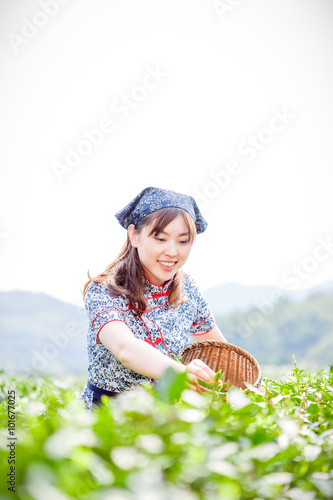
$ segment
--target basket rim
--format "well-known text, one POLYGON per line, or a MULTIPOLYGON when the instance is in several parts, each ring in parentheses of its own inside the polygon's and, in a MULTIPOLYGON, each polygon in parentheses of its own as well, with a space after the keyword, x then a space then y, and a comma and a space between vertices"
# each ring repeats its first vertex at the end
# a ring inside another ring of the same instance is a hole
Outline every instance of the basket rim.
POLYGON ((203 341, 198 341, 187 345, 182 351, 181 356, 183 356, 186 351, 190 351, 196 348, 196 346, 201 345, 202 347, 206 347, 210 346, 219 348, 223 348, 230 351, 235 351, 240 354, 247 358, 249 361, 253 362, 258 370, 258 375, 257 380, 254 385, 260 385, 262 378, 261 368, 258 362, 254 356, 244 349, 234 344, 222 341, 216 340, 201 340, 203 341))

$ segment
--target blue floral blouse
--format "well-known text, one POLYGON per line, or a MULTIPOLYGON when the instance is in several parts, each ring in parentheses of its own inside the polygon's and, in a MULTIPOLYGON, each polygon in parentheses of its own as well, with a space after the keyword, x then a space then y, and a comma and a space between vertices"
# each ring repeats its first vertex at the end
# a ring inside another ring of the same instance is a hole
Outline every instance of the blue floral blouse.
MULTIPOLYGON (((215 325, 215 320, 211 312, 206 299, 194 281, 188 274, 184 273, 184 278, 181 296, 186 302, 176 306, 169 306, 167 299, 172 279, 163 286, 154 285, 145 279, 143 283, 144 287, 144 295, 148 305, 148 309, 140 318, 136 318, 129 307, 128 298, 124 295, 116 297, 111 296, 105 284, 90 283, 85 298, 85 306, 89 321, 89 326, 87 338, 88 358, 88 380, 94 385, 102 389, 115 392, 122 392, 133 388, 147 382, 156 383, 153 379, 141 375, 125 367, 100 341, 99 334, 102 328, 109 322, 120 321, 125 323, 136 337, 143 340, 167 356, 180 355, 193 336, 198 336, 209 332, 215 325)), ((86 385, 77 397, 76 401, 83 400, 87 409, 92 407, 93 393, 86 385)))

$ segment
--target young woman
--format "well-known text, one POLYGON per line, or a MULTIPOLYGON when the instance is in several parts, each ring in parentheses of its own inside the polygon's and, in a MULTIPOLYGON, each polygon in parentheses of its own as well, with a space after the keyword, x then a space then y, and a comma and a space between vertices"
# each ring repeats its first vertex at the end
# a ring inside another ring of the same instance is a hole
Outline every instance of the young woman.
POLYGON ((198 378, 207 381, 214 377, 214 372, 203 362, 197 359, 185 366, 175 360, 173 355, 179 356, 191 338, 199 340, 213 339, 226 341, 216 324, 205 298, 192 278, 182 270, 191 250, 196 234, 202 233, 207 226, 194 199, 188 195, 149 186, 114 216, 127 231, 127 240, 117 258, 99 275, 88 280, 84 287, 83 293, 89 324, 87 343, 88 351, 88 382, 76 399, 85 401, 88 411, 105 394, 111 397, 149 381, 155 384, 169 366, 180 372, 187 372, 187 378, 191 388, 199 391, 203 388, 198 383, 198 378))

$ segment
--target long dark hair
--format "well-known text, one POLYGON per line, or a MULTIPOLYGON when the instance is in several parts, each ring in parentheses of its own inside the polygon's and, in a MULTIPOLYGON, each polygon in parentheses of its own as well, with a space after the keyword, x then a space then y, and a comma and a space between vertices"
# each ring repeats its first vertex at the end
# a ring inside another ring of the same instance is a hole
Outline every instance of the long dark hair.
MULTIPOLYGON (((130 308, 134 308, 133 313, 135 316, 139 316, 145 312, 147 308, 147 304, 144 295, 144 282, 145 276, 143 268, 139 258, 137 248, 132 246, 130 240, 127 232, 127 240, 115 260, 101 273, 92 279, 87 271, 89 280, 84 286, 82 293, 84 298, 91 282, 98 283, 106 283, 108 290, 112 296, 124 295, 128 298, 130 308)), ((156 235, 162 231, 168 224, 178 216, 182 216, 187 226, 189 233, 189 239, 192 244, 196 235, 196 227, 192 218, 187 212, 182 209, 174 207, 169 207, 154 211, 146 216, 137 223, 135 227, 137 234, 145 227, 152 223, 154 223, 149 235, 156 235)), ((176 273, 170 286, 168 298, 169 305, 177 305, 184 301, 180 296, 182 288, 183 276, 183 272, 181 268, 176 273)))

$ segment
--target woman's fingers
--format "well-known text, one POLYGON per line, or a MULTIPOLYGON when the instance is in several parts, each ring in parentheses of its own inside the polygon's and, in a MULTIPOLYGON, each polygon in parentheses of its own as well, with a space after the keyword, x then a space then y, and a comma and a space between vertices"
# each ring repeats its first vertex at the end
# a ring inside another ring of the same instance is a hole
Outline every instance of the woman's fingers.
POLYGON ((196 360, 193 360, 187 365, 186 370, 187 372, 195 375, 196 377, 201 379, 205 381, 210 381, 208 380, 214 379, 215 373, 202 361, 198 359, 194 359, 196 360))
POLYGON ((186 388, 193 390, 200 393, 206 392, 210 392, 205 388, 203 387, 198 384, 199 385, 192 383, 186 383, 186 388))
POLYGON ((214 378, 215 374, 213 370, 206 364, 201 360, 200 359, 196 359, 192 361, 206 374, 207 378, 206 380, 208 380, 208 378, 214 378))
POLYGON ((190 372, 187 372, 187 378, 189 382, 196 385, 197 383, 197 377, 190 372))
POLYGON ((204 363, 200 360, 197 359, 188 364, 186 368, 187 378, 191 385, 192 383, 191 389, 195 390, 199 392, 207 392, 207 389, 199 384, 198 379, 208 381, 215 376, 214 372, 204 363))

